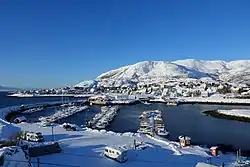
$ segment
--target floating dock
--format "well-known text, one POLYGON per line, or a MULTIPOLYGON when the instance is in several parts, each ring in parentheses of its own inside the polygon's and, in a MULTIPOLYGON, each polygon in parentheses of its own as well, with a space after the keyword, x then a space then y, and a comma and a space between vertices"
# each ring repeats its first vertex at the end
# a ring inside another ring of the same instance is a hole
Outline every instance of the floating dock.
POLYGON ((41 117, 38 119, 42 122, 46 122, 53 123, 62 119, 66 118, 83 111, 89 109, 89 107, 87 106, 72 106, 68 107, 58 110, 52 115, 45 117, 41 117))
POLYGON ((94 129, 104 129, 108 126, 110 125, 110 124, 114 119, 117 115, 117 111, 118 111, 120 107, 118 106, 114 106, 110 107, 104 106, 105 107, 101 107, 101 113, 96 114, 92 119, 93 120, 91 120, 87 122, 87 126, 94 129))

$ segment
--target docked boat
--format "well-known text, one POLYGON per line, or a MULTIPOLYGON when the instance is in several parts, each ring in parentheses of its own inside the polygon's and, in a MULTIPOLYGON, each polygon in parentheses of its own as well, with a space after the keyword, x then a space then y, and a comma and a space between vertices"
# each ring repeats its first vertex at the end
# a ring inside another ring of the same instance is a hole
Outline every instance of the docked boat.
POLYGON ((161 136, 165 136, 169 135, 169 133, 165 128, 164 122, 162 118, 162 115, 161 111, 157 110, 153 110, 155 111, 144 111, 139 118, 141 119, 140 125, 138 131, 136 132, 141 133, 152 135, 156 134, 157 135, 161 136))
POLYGON ((146 101, 147 102, 141 102, 146 105, 151 105, 151 103, 150 103, 146 101))
POLYGON ((177 106, 178 104, 178 103, 174 101, 170 102, 171 101, 167 102, 167 105, 170 106, 177 106))
POLYGON ((158 128, 156 132, 157 135, 162 136, 168 136, 169 134, 169 132, 164 128, 158 128))

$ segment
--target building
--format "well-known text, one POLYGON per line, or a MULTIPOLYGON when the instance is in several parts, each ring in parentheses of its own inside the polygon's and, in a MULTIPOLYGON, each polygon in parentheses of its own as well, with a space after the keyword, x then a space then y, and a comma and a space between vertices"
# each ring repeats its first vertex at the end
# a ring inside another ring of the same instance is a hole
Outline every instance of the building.
POLYGON ((192 145, 191 144, 191 138, 187 136, 179 136, 179 141, 181 146, 184 147, 192 145))

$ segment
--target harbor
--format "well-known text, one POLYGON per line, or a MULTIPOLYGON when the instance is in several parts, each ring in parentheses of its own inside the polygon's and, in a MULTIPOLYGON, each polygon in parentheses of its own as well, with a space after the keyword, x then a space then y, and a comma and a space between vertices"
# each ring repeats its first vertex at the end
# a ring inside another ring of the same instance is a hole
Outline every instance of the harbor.
POLYGON ((86 126, 94 129, 104 129, 108 126, 110 125, 110 124, 114 119, 117 115, 117 111, 118 111, 120 107, 118 106, 114 106, 110 107, 106 106, 102 106, 104 107, 101 107, 101 112, 96 114, 92 119, 93 120, 87 121, 86 125, 88 125, 86 126))

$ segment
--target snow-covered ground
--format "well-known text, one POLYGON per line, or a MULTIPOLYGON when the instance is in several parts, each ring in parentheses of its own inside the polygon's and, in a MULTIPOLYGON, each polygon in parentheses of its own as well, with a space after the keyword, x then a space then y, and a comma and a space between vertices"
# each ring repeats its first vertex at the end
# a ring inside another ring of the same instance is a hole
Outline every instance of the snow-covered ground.
MULTIPOLYGON (((62 147, 62 153, 61 153, 40 157, 40 162, 73 166, 115 166, 137 167, 154 166, 156 167, 161 166, 174 166, 179 167, 194 166, 198 162, 206 162, 209 157, 208 150, 197 146, 192 146, 184 148, 181 148, 177 142, 172 142, 162 138, 157 137, 157 138, 150 137, 146 135, 142 135, 131 133, 116 133, 103 130, 99 131, 97 130, 87 129, 80 131, 68 131, 57 125, 54 130, 55 139, 59 142, 62 147), (125 146, 128 150, 128 160, 125 164, 121 164, 105 157, 102 154, 105 146, 125 146), (145 143, 149 147, 143 150, 133 150, 133 144, 134 140, 145 143)), ((47 141, 52 140, 51 127, 41 127, 37 124, 29 124, 23 123, 17 126, 30 131, 41 131, 47 141)), ((217 158, 212 158, 212 163, 220 165, 224 162, 233 162, 235 158, 227 155, 223 155, 217 158)), ((44 164, 43 167, 51 167, 48 165, 44 164)), ((36 159, 32 157, 32 161, 36 161, 36 159)))
POLYGON ((234 109, 230 110, 217 110, 217 112, 225 115, 235 116, 239 117, 243 117, 250 118, 250 110, 242 109, 234 109))
POLYGON ((214 103, 231 104, 250 104, 250 99, 245 99, 229 98, 224 98, 221 96, 220 96, 216 95, 218 96, 204 97, 180 97, 179 100, 183 102, 197 102, 210 103, 214 103))

